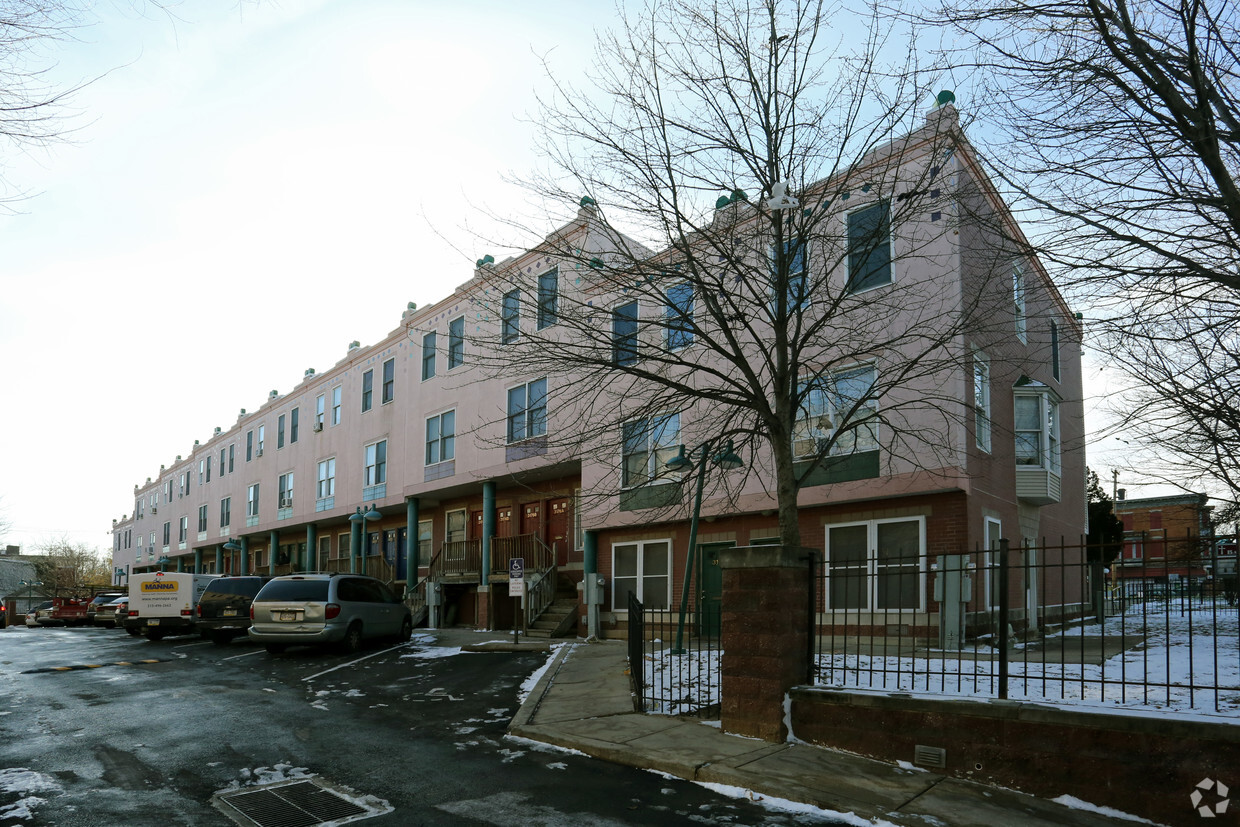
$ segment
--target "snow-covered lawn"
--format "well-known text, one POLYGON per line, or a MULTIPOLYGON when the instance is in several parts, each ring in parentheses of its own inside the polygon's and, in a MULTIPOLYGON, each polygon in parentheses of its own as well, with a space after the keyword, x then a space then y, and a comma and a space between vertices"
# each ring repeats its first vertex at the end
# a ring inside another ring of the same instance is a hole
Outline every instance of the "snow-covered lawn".
MULTIPOLYGON (((1071 628, 1035 644, 1014 646, 1008 657, 1008 698, 1018 700, 1036 700, 1240 716, 1240 629, 1236 608, 1195 602, 1190 613, 1186 605, 1161 603, 1130 608, 1126 614, 1071 628)), ((858 638, 849 646, 847 636, 837 636, 835 652, 823 651, 815 660, 820 685, 972 697, 998 697, 999 687, 999 652, 984 641, 958 653, 923 647, 912 653, 884 654, 882 639, 858 638)), ((647 711, 663 714, 689 714, 718 703, 720 650, 708 650, 670 656, 665 649, 645 653, 647 711)))

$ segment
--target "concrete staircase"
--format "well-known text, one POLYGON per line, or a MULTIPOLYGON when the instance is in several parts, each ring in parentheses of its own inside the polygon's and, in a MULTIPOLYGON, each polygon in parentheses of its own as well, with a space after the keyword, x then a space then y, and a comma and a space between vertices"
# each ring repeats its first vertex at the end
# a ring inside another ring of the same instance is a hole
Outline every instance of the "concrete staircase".
POLYGON ((533 639, 547 639, 565 637, 575 628, 577 620, 578 601, 575 595, 567 596, 561 591, 551 604, 532 624, 530 628, 526 630, 527 637, 533 639))

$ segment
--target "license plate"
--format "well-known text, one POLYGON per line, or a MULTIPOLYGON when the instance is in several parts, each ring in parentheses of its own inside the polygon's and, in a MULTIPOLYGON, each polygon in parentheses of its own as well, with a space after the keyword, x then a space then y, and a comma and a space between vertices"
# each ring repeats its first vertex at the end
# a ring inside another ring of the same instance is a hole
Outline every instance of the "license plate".
POLYGON ((296 621, 296 612, 292 611, 283 611, 279 613, 279 621, 296 621))
POLYGON ((221 612, 223 616, 237 616, 237 609, 225 609, 221 612))
POLYGON ((160 619, 147 619, 147 626, 156 626, 160 624, 160 619))

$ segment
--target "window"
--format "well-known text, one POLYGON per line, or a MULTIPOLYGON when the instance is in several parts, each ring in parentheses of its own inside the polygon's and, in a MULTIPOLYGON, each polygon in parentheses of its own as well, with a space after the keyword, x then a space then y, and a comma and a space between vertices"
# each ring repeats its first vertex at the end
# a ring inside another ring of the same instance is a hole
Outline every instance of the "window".
POLYGON ((991 452, 991 407, 989 366, 988 361, 982 353, 975 353, 973 365, 973 394, 975 437, 976 446, 987 453, 991 452))
POLYGON ((367 370, 362 374, 361 412, 369 411, 372 406, 373 370, 367 370))
POLYGON ((512 443, 532 437, 546 434, 546 379, 544 378, 508 390, 507 407, 507 442, 512 443))
POLYGON ((285 424, 286 416, 282 414, 278 416, 277 425, 277 449, 282 449, 285 444, 285 424))
POLYGON ((794 455, 800 457, 831 455, 836 456, 875 450, 878 446, 878 427, 877 400, 872 397, 877 372, 871 367, 862 367, 818 376, 802 385, 801 411, 794 428, 794 455))
POLYGON ((206 459, 206 482, 210 483, 211 477, 212 461, 212 457, 208 456, 206 459))
POLYGON ((830 525, 826 526, 827 608, 834 610, 847 609, 881 611, 924 610, 925 579, 924 518, 919 517, 830 525))
POLYGON ((678 413, 647 419, 634 420, 623 424, 622 471, 622 486, 629 487, 645 484, 666 475, 665 463, 675 454, 680 442, 680 426, 678 413))
POLYGON ((226 472, 226 449, 222 448, 221 447, 219 461, 219 475, 222 477, 226 472))
POLYGON ((299 431, 299 407, 294 407, 290 413, 290 444, 296 443, 298 441, 299 431))
POLYGON ((254 433, 252 430, 247 432, 246 437, 246 462, 250 462, 253 456, 254 438, 254 433))
POLYGON ((501 318, 501 343, 508 344, 515 342, 519 336, 520 326, 520 290, 513 290, 504 294, 502 299, 501 318))
POLYGON ((368 487, 385 483, 386 479, 386 439, 365 446, 364 479, 364 485, 368 487))
POLYGON ((538 276, 538 295, 537 328, 540 330, 557 323, 558 319, 558 268, 553 268, 538 276))
POLYGON ((464 318, 460 317, 449 322, 448 369, 454 369, 464 363, 464 318))
POLYGON ((331 390, 332 398, 332 416, 331 423, 333 426, 337 425, 341 422, 342 402, 342 386, 337 386, 331 390))
MULTIPOLYGON (((167 479, 164 484, 164 490, 163 495, 165 504, 170 503, 172 498, 172 479, 167 479)), ((201 475, 200 477, 200 485, 202 482, 201 475)))
POLYGON ((684 282, 671 286, 667 291, 665 309, 666 343, 668 350, 673 351, 687 347, 693 343, 694 337, 694 291, 691 283, 684 282))
POLYGON ((422 341, 422 370, 421 377, 423 381, 431 378, 435 376, 436 360, 437 335, 434 331, 424 334, 422 341))
POLYGON ((235 448, 235 444, 228 445, 228 472, 232 474, 234 470, 235 448))
POLYGON ((200 505, 198 511, 198 526, 197 531, 202 533, 207 531, 208 509, 208 505, 200 505))
POLYGON ((855 293, 892 282, 892 258, 890 234, 890 211, 888 201, 882 201, 850 213, 847 217, 848 251, 848 274, 847 292, 855 293))
POLYGON ((257 517, 259 514, 259 493, 260 485, 256 483, 249 486, 247 490, 247 517, 257 517))
POLYGON ((1014 264, 1012 272, 1013 305, 1015 325, 1015 329, 1017 336, 1022 342, 1026 342, 1026 313, 1025 290, 1023 266, 1019 264, 1014 264))
POLYGON ((338 535, 337 540, 337 552, 338 558, 343 559, 348 558, 351 553, 351 535, 346 533, 338 535))
POLYGON ((179 524, 178 543, 186 543, 188 532, 188 516, 181 516, 179 520, 179 524))
POLYGON ((613 588, 612 601, 613 609, 619 611, 628 609, 629 594, 634 594, 646 609, 667 609, 670 605, 671 577, 671 543, 667 540, 658 540, 613 545, 613 588))
POLYGON ((986 517, 984 522, 986 547, 985 564, 987 571, 984 579, 986 590, 986 608, 998 608, 1000 595, 999 560, 1000 541, 1002 537, 1001 521, 991 517, 986 517))
POLYGON ((1059 381, 1061 377, 1059 337, 1058 325, 1053 319, 1050 323, 1051 353, 1051 358, 1052 374, 1055 380, 1059 381))
POLYGON ((293 503, 294 472, 289 472, 279 476, 278 481, 278 508, 291 508, 293 503))
POLYGON ((316 398, 316 405, 315 422, 316 430, 321 430, 326 423, 326 396, 320 393, 316 398))
POLYGON ((638 354, 637 349, 638 303, 634 301, 612 308, 612 329, 613 363, 619 366, 632 365, 636 363, 638 354))
POLYGON ((188 488, 189 472, 182 472, 179 476, 179 487, 178 496, 181 497, 185 496, 188 492, 188 488))
POLYGON ((170 529, 171 523, 166 521, 163 525, 163 546, 166 547, 170 545, 171 527, 170 529))
POLYGON ((381 404, 385 404, 394 400, 394 380, 395 358, 384 361, 382 368, 381 404))
POLYGON ((220 500, 220 529, 229 528, 231 519, 231 497, 226 497, 220 500))
MULTIPOLYGON (((784 258, 787 274, 786 309, 791 312, 804 308, 807 298, 806 275, 806 252, 804 240, 794 239, 784 243, 784 258)), ((778 260, 772 252, 771 261, 772 287, 771 294, 771 309, 773 314, 777 310, 776 293, 778 286, 775 281, 778 277, 778 260)))
POLYGON ((445 541, 450 543, 462 541, 466 539, 466 510, 447 511, 446 518, 446 526, 445 541))
POLYGON ((265 442, 265 425, 260 425, 258 429, 257 452, 257 456, 262 456, 265 442))
MULTIPOLYGON (((206 459, 200 459, 198 473, 198 482, 200 486, 204 484, 204 479, 206 464, 206 459)), ((170 500, 170 493, 166 495, 170 500)))
POLYGON ((418 531, 416 553, 416 561, 417 565, 422 566, 429 565, 433 543, 433 522, 428 520, 418 522, 418 531))
POLYGON ((1016 463, 1018 467, 1042 469, 1056 474, 1060 473, 1058 402, 1045 392, 1027 392, 1015 394, 1015 435, 1016 463))
POLYGON ((449 411, 439 415, 428 418, 426 424, 426 441, 425 464, 431 465, 454 458, 455 418, 455 411, 449 411))
POLYGON ((318 462, 317 489, 317 498, 320 499, 334 497, 335 479, 335 457, 318 462))

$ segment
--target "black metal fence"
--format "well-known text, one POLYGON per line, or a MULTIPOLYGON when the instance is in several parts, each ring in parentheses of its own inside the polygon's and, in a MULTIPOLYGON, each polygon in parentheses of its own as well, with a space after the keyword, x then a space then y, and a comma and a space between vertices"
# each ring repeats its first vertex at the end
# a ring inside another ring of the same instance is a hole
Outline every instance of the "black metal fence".
POLYGON ((926 555, 916 544, 838 549, 809 559, 808 570, 812 588, 810 682, 824 685, 895 691, 1240 713, 1240 615, 1237 608, 1235 538, 1188 536, 1182 539, 1158 538, 1143 544, 1131 537, 1118 558, 1104 565, 1101 549, 1066 544, 1011 548, 1002 540, 996 549, 956 555, 926 555))
POLYGON ((645 608, 630 592, 628 604, 628 634, 629 662, 635 690, 642 711, 672 715, 689 715, 708 718, 719 716, 720 636, 721 613, 717 603, 699 606, 682 614, 677 610, 645 608))

